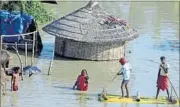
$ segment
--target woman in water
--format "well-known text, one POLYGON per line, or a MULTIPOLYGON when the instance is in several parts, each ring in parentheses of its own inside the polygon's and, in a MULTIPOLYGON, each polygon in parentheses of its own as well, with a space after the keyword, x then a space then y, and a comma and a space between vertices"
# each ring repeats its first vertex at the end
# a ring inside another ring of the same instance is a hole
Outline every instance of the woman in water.
POLYGON ((89 80, 88 74, 86 70, 87 69, 84 69, 80 72, 82 73, 78 76, 76 81, 73 87, 74 90, 77 85, 77 90, 83 91, 87 91, 88 87, 88 78, 89 80))

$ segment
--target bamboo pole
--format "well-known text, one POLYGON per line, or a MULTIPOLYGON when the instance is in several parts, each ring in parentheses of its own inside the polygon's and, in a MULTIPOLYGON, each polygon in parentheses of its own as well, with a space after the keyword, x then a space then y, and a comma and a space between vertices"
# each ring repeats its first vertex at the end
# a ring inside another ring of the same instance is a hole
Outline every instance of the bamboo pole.
POLYGON ((48 75, 50 75, 50 73, 52 66, 52 61, 50 61, 50 63, 48 71, 48 75))
POLYGON ((170 97, 172 97, 172 92, 173 90, 171 86, 171 90, 170 97))
POLYGON ((52 59, 51 59, 48 71, 48 75, 50 75, 51 69, 53 64, 54 56, 54 49, 53 52, 52 59))
MULTIPOLYGON (((3 48, 2 44, 3 46, 3 37, 4 36, 0 35, 0 96, 3 95, 7 94, 6 93, 7 80, 6 82, 6 80, 7 78, 5 74, 5 70, 4 72, 2 69, 4 65, 1 61, 3 61, 1 59, 1 55, 2 53, 1 52, 3 48), (3 65, 2 66, 2 64, 3 64, 3 65), (4 82, 3 83, 3 81, 4 81, 4 82), (1 85, 1 83, 2 83, 2 84, 1 85), (1 91, 1 89, 2 89, 2 90, 1 91)), ((4 67, 4 69, 5 69, 5 68, 4 67)))
POLYGON ((21 76, 22 81, 23 79, 23 66, 21 58, 19 54, 18 49, 13 46, 14 51, 15 50, 20 62, 21 70, 22 75, 21 76))
POLYGON ((33 65, 34 53, 34 49, 35 45, 34 47, 35 43, 35 33, 33 33, 33 41, 32 52, 31 63, 31 67, 33 65))
MULTIPOLYGON (((2 36, 0 34, 0 75, 1 79, 0 77, 0 82, 1 84, 2 82, 2 74, 1 71, 2 73, 1 69, 2 70, 1 57, 2 44, 2 36)), ((1 92, 1 90, 0 91, 0 97, 2 95, 1 92)), ((0 89, 2 88, 0 83, 0 88, 0 89)))
POLYGON ((38 32, 36 32, 35 41, 35 52, 38 52, 38 43, 37 38, 38 34, 37 36, 38 32))
POLYGON ((27 66, 27 42, 25 42, 25 66, 27 66))
MULTIPOLYGON (((2 43, 3 46, 3 44, 6 45, 14 45, 14 43, 2 43)), ((26 44, 16 44, 19 46, 23 45, 24 46, 26 44)), ((31 46, 33 44, 28 44, 26 45, 31 46)))
POLYGON ((2 42, 3 38, 1 34, 0 39, 0 50, 2 50, 2 48, 3 40, 2 42))
POLYGON ((15 42, 15 48, 18 49, 17 42, 15 42))
MULTIPOLYGON (((21 37, 33 34, 38 31, 35 31, 33 32, 21 34, 9 35, 4 35, 7 37, 12 37, 23 36, 21 37)), ((3 34, 2 36, 4 36, 3 34)))
POLYGON ((180 100, 180 99, 172 83, 170 79, 168 77, 168 79, 173 90, 178 100, 180 100))

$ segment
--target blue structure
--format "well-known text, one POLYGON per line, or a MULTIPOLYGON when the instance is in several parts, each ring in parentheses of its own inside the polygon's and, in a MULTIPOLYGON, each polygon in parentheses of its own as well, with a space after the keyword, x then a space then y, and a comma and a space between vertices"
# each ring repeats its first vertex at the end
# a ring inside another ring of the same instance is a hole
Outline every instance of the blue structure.
MULTIPOLYGON (((26 33, 27 30, 33 19, 33 17, 25 13, 20 14, 22 13, 19 11, 14 12, 10 12, 6 10, 0 10, 0 35, 12 35, 26 33)), ((19 42, 20 38, 21 37, 3 37, 3 42, 8 43, 10 43, 19 42)))

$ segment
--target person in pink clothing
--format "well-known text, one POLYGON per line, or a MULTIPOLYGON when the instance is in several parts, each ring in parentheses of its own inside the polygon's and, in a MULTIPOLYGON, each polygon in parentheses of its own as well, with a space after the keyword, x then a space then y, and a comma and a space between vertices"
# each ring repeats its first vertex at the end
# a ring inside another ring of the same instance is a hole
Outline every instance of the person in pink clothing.
POLYGON ((14 67, 13 70, 13 72, 11 80, 11 91, 18 91, 19 81, 19 73, 20 67, 14 67))

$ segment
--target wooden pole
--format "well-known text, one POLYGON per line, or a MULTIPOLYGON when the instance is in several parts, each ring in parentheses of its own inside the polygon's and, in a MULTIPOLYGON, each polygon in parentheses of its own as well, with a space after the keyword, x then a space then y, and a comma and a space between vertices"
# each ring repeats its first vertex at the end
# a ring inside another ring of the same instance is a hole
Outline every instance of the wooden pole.
POLYGON ((36 31, 35 36, 35 52, 38 52, 38 41, 37 37, 39 33, 39 32, 36 31))
POLYGON ((17 42, 15 42, 15 48, 18 49, 17 42))
POLYGON ((21 70, 22 75, 21 76, 22 81, 23 79, 23 66, 21 58, 19 54, 18 49, 13 46, 14 50, 15 50, 20 62, 21 70))
POLYGON ((50 61, 50 63, 48 71, 48 75, 50 75, 50 73, 52 66, 52 61, 50 61))
MULTIPOLYGON (((0 57, 1 55, 2 45, 2 36, 0 34, 0 57)), ((0 58, 0 72, 1 70, 1 57, 0 58)))
MULTIPOLYGON (((112 80, 107 84, 104 86, 103 90, 104 90, 115 80, 118 75, 116 74, 112 80)), ((119 73, 119 72, 118 71, 118 73, 119 73)))
POLYGON ((27 66, 27 42, 25 42, 25 66, 27 66))
POLYGON ((35 41, 35 31, 33 34, 33 41, 32 52, 31 63, 31 67, 33 65, 34 53, 35 41))
MULTIPOLYGON (((0 77, 0 83, 1 83, 2 79, 2 74, 1 71, 2 73, 1 69, 2 70, 1 57, 2 44, 2 36, 0 34, 0 75, 1 79, 0 77)), ((0 97, 2 95, 1 92, 0 90, 0 93, 0 97)), ((0 88, 1 89, 3 87, 0 88)), ((0 84, 0 85, 1 85, 1 84, 0 84)))
POLYGON ((5 70, 4 72, 2 69, 4 65, 1 61, 3 61, 1 59, 1 55, 2 53, 1 52, 3 48, 3 37, 4 36, 0 35, 0 90, 1 88, 0 93, 0 97, 3 93, 4 96, 6 94, 6 90, 7 82, 6 80, 7 78, 5 74, 5 70), (2 64, 3 64, 3 65, 2 66, 2 64), (4 81, 4 82, 3 83, 3 81, 4 81), (1 83, 2 83, 2 84, 1 85, 1 83), (2 91, 1 92, 1 90, 2 90, 2 91))
POLYGON ((52 61, 51 59, 48 71, 48 75, 50 75, 51 70, 53 62, 54 56, 54 51, 53 49, 52 61))
POLYGON ((173 90, 171 86, 171 90, 170 97, 172 97, 172 92, 173 90))
POLYGON ((173 90, 176 95, 177 99, 180 100, 176 91, 170 79, 168 78, 169 81, 173 90))
POLYGON ((3 38, 1 34, 0 39, 0 50, 2 50, 2 46, 3 40, 2 42, 3 38))

